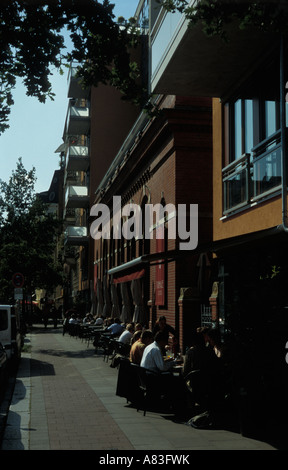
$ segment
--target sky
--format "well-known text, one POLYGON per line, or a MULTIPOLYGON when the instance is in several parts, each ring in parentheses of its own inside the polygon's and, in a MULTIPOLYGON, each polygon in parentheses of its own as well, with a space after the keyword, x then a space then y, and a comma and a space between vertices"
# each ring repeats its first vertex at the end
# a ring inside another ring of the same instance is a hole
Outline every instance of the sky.
MULTIPOLYGON (((9 120, 10 128, 0 135, 0 179, 8 183, 12 172, 16 169, 17 161, 21 156, 24 167, 28 171, 35 167, 37 180, 35 186, 35 192, 43 192, 49 189, 55 170, 59 169, 59 153, 54 152, 63 141, 62 138, 68 104, 67 91, 67 70, 62 76, 55 70, 51 78, 52 90, 56 95, 53 102, 48 98, 45 104, 41 103, 35 98, 26 96, 24 87, 19 80, 13 94, 14 100, 9 120)), ((140 0, 110 0, 115 6, 113 11, 116 19, 120 16, 127 18, 133 16, 140 0)))

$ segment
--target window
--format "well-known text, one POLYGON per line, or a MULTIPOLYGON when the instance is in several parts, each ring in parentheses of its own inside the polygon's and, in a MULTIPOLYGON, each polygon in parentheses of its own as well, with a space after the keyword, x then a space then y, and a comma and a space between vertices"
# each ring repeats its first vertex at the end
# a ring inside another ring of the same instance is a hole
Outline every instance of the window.
POLYGON ((8 327, 8 311, 6 310, 0 310, 0 331, 3 331, 7 329, 8 327))
POLYGON ((279 103, 278 103, 274 101, 265 101, 264 106, 265 106, 264 119, 265 132, 264 137, 266 139, 268 138, 277 131, 280 127, 280 120, 279 103))
POLYGON ((224 213, 246 205, 256 199, 276 190, 281 183, 281 153, 280 124, 280 111, 279 100, 255 98, 239 99, 225 104, 224 111, 224 140, 225 144, 223 177, 224 213))
POLYGON ((148 197, 144 196, 142 200, 141 206, 142 226, 142 239, 139 240, 139 254, 140 256, 146 254, 150 252, 150 240, 147 236, 146 231, 149 230, 149 227, 146 227, 145 209, 147 204, 148 204, 148 197))
POLYGON ((243 154, 250 153, 254 143, 254 129, 253 125, 254 123, 255 107, 253 104, 253 100, 249 99, 245 100, 239 99, 236 101, 225 105, 226 110, 225 113, 225 121, 226 119, 225 127, 228 131, 225 135, 225 139, 228 140, 228 132, 230 138, 231 146, 226 147, 227 154, 225 159, 227 164, 242 157, 243 154))

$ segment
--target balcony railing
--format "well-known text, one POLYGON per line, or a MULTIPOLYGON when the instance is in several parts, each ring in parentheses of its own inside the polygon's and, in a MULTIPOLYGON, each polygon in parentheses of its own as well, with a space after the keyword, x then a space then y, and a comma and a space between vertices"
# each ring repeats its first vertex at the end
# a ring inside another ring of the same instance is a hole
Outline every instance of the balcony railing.
POLYGON ((282 179, 282 147, 280 130, 256 146, 252 150, 253 155, 245 154, 239 159, 231 163, 222 170, 223 192, 224 209, 223 212, 225 215, 238 210, 248 205, 273 195, 281 189, 282 179))
POLYGON ((250 196, 250 154, 245 154, 241 157, 230 164, 222 170, 222 175, 224 195, 224 214, 232 209, 240 208, 242 206, 247 204, 249 200, 250 196))
POLYGON ((89 166, 89 151, 88 146, 84 145, 72 145, 68 147, 66 155, 66 171, 82 171, 86 172, 89 166))
POLYGON ((72 185, 67 187, 65 195, 65 207, 66 209, 75 208, 87 208, 89 204, 88 186, 76 186, 72 185))
POLYGON ((65 232, 65 242, 64 240, 65 245, 78 246, 84 245, 88 242, 87 227, 75 226, 68 226, 65 232))
POLYGON ((66 135, 86 135, 89 133, 90 125, 90 105, 88 101, 89 100, 81 99, 70 100, 67 113, 66 123, 66 127, 65 131, 66 135))
POLYGON ((68 97, 71 98, 87 98, 89 95, 89 88, 85 88, 81 85, 81 81, 79 77, 77 77, 77 72, 78 68, 75 64, 75 66, 71 65, 68 75, 68 97))
POLYGON ((184 15, 178 11, 169 14, 164 8, 162 8, 152 29, 151 34, 151 69, 152 83, 155 76, 160 69, 164 62, 168 60, 170 50, 176 48, 175 43, 177 36, 179 33, 184 21, 184 15))
POLYGON ((282 167, 281 134, 279 130, 269 138, 252 149, 253 153, 253 201, 265 194, 273 192, 281 187, 282 181, 282 167))

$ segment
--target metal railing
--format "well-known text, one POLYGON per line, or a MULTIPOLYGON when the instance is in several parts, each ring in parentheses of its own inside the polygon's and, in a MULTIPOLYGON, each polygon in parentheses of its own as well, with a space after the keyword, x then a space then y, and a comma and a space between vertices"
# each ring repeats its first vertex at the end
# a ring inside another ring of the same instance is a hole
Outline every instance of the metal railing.
POLYGON ((282 179, 282 150, 281 133, 278 131, 251 149, 252 154, 246 153, 240 158, 227 165, 222 171, 223 193, 223 211, 224 215, 242 208, 257 201, 268 197, 281 189, 282 179))
POLYGON ((227 166, 222 170, 222 176, 224 196, 224 214, 228 211, 233 209, 238 208, 248 203, 250 198, 250 175, 251 171, 250 158, 250 154, 247 153, 227 166))

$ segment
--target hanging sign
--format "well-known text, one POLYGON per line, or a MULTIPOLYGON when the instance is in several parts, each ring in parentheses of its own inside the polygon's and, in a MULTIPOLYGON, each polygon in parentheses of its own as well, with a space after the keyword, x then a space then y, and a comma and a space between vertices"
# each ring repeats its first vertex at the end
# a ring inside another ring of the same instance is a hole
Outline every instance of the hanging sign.
MULTIPOLYGON (((155 290, 155 305, 164 306, 165 304, 165 266, 162 261, 164 260, 159 260, 159 264, 156 265, 156 269, 155 290)), ((164 232, 164 226, 162 225, 157 228, 156 237, 156 249, 157 253, 164 252, 165 247, 164 232)))

